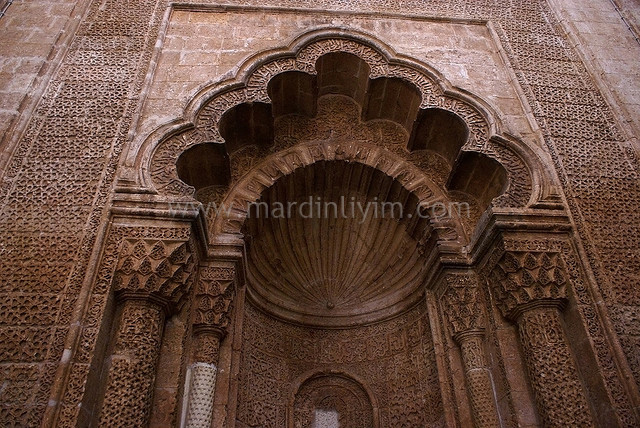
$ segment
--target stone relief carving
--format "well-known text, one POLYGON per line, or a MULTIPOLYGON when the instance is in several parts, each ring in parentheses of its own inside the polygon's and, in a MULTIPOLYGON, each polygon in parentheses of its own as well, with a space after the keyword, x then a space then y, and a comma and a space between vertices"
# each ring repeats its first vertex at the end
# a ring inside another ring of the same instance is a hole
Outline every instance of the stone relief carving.
POLYGON ((497 304, 503 315, 517 323, 520 342, 524 352, 524 357, 535 396, 538 412, 544 425, 561 427, 570 424, 578 424, 582 426, 590 426, 594 425, 585 393, 576 366, 576 361, 569 346, 561 321, 561 311, 566 304, 567 296, 566 291, 568 275, 560 254, 546 251, 505 251, 490 275, 497 304))
POLYGON ((193 319, 193 341, 192 362, 189 367, 190 375, 188 382, 186 409, 186 419, 183 425, 190 428, 206 428, 211 426, 220 346, 221 342, 227 334, 235 292, 236 273, 234 267, 201 265, 198 272, 199 276, 195 292, 195 299, 193 319))
POLYGON ((247 425, 262 425, 266 427, 286 426, 287 405, 292 382, 304 373, 342 370, 366 382, 378 404, 380 426, 440 426, 444 424, 443 407, 438 378, 432 337, 425 306, 421 304, 409 312, 392 319, 368 326, 351 329, 313 329, 281 322, 249 304, 244 317, 242 361, 239 376, 239 389, 237 415, 238 421, 247 425), (413 400, 417 393, 421 400, 413 400))
MULTIPOLYGON (((486 110, 481 110, 463 97, 445 92, 435 78, 415 66, 395 60, 391 62, 375 49, 358 40, 338 37, 314 41, 301 48, 295 59, 289 58, 266 60, 247 77, 247 88, 223 89, 208 100, 198 112, 195 129, 178 134, 162 141, 154 151, 151 168, 153 183, 162 194, 188 195, 193 193, 193 189, 183 183, 177 178, 175 163, 179 155, 190 146, 208 141, 224 142, 218 131, 220 120, 226 111, 243 103, 271 101, 265 92, 269 82, 275 75, 292 70, 316 75, 315 61, 323 55, 335 52, 346 52, 356 55, 368 64, 371 70, 370 78, 389 77, 404 79, 419 89, 423 108, 438 107, 455 113, 464 119, 470 130, 469 139, 464 149, 479 152, 506 163, 512 184, 505 196, 495 202, 502 206, 525 206, 528 202, 532 193, 531 170, 517 153, 513 152, 505 142, 497 143, 490 138, 494 132, 488 122, 486 110)), ((232 173, 234 180, 242 176, 253 166, 254 162, 240 162, 235 164, 232 173)), ((411 158, 403 149, 395 152, 412 163, 411 158)), ((282 145, 277 145, 269 151, 273 154, 282 145)), ((315 133, 311 138, 316 139, 319 134, 315 133)), ((536 162, 531 155, 528 161, 536 162)))
MULTIPOLYGON (((125 132, 109 133, 105 130, 125 129, 131 120, 136 100, 125 97, 129 90, 138 91, 142 84, 162 13, 154 0, 134 5, 113 3, 107 10, 93 5, 69 53, 27 130, 0 186, 2 195, 10 194, 20 203, 34 200, 69 201, 70 195, 77 195, 82 215, 52 207, 59 222, 47 222, 28 208, 6 208, 21 212, 21 224, 29 226, 47 224, 57 231, 76 231, 86 227, 90 232, 83 238, 73 234, 42 238, 39 246, 50 253, 47 262, 55 260, 64 262, 2 265, 8 282, 17 289, 35 285, 43 290, 59 292, 58 286, 75 296, 80 288, 107 197, 119 154, 126 139, 125 132), (76 174, 85 171, 94 178, 106 170, 105 180, 58 191, 48 186, 41 165, 48 159, 59 159, 58 155, 70 159, 76 174), (94 55, 74 55, 112 41, 114 32, 127 33, 132 40, 115 48, 133 58, 132 49, 141 54, 137 61, 121 69, 117 83, 108 83, 115 75, 106 71, 106 55, 99 62, 94 55), (94 140, 78 122, 56 119, 57 115, 79 117, 74 111, 80 104, 89 112, 95 105, 98 93, 101 109, 106 108, 117 121, 105 120, 98 125, 106 132, 94 140), (76 153, 83 153, 89 142, 93 152, 115 150, 107 157, 85 157, 78 169, 76 153), (63 254, 60 248, 81 249, 72 269, 73 250, 63 254), (83 84, 77 80, 89 72, 98 79, 83 84), (59 129, 75 130, 72 137, 59 135, 59 129), (36 154, 38 161, 32 164, 25 162, 29 154, 36 154), (20 176, 37 178, 20 183, 20 176)), ((638 379, 640 363, 634 363, 636 330, 622 314, 637 312, 638 294, 629 278, 638 254, 632 225, 637 223, 638 208, 625 197, 636 190, 637 161, 620 143, 622 138, 608 106, 558 30, 546 6, 533 2, 513 10, 486 3, 469 4, 463 9, 446 2, 430 2, 427 10, 417 3, 414 10, 439 16, 497 20, 500 25, 498 32, 507 47, 510 59, 548 138, 547 142, 559 171, 567 171, 561 176, 581 237, 597 236, 587 240, 587 253, 607 302, 616 316, 614 320, 624 349, 638 379), (620 215, 629 236, 623 247, 609 220, 611 210, 620 215), (583 173, 586 169, 599 171, 596 178, 583 173), (619 266, 610 271, 598 266, 619 266), (628 201, 614 205, 612 201, 628 201)), ((6 372, 12 386, 4 391, 7 404, 1 416, 20 425, 36 424, 45 409, 56 366, 61 357, 67 335, 67 321, 75 300, 66 295, 61 305, 40 305, 39 318, 45 326, 9 327, 2 334, 9 338, 28 333, 31 347, 7 359, 14 363, 6 372), (28 391, 36 404, 24 411, 22 391, 28 391), (52 336, 47 333, 50 323, 47 319, 57 319, 52 336)), ((101 271, 87 312, 85 325, 64 395, 60 426, 74 425, 93 347, 96 325, 101 318, 105 300, 99 292, 109 283, 108 275, 101 271)), ((610 389, 626 425, 633 426, 636 422, 618 375, 614 374, 616 364, 587 291, 589 285, 582 283, 580 312, 589 326, 610 389)), ((345 9, 362 7, 382 11, 394 7, 382 2, 349 3, 317 3, 345 9)), ((101 269, 111 270, 119 247, 108 244, 101 269)), ((174 178, 166 187, 166 194, 184 194, 190 190, 174 178)), ((171 169, 175 159, 170 157, 158 165, 170 168, 161 174, 176 175, 171 169)), ((194 141, 208 141, 198 135, 174 152, 179 152, 194 141)), ((8 302, 8 313, 17 312, 20 304, 8 302)), ((216 127, 209 127, 206 136, 215 136, 216 127)), ((9 214, 9 224, 17 217, 9 214)), ((14 233, 10 227, 3 231, 14 233)))
POLYGON ((190 291, 186 289, 190 284, 188 278, 192 274, 193 264, 188 242, 173 242, 149 240, 138 240, 134 241, 125 241, 122 245, 119 256, 119 260, 114 277, 114 291, 121 296, 134 295, 152 296, 176 305, 184 295, 190 291))
POLYGON ((499 307, 505 317, 515 319, 519 316, 518 312, 525 304, 548 300, 562 305, 566 300, 566 289, 567 277, 566 272, 561 263, 561 257, 559 253, 537 252, 506 252, 492 273, 494 288, 499 307))
POLYGON ((165 319, 189 290, 191 283, 190 279, 194 264, 189 241, 175 241, 144 239, 122 241, 113 279, 113 290, 119 303, 116 315, 116 329, 112 342, 111 355, 104 361, 107 375, 104 387, 104 395, 98 417, 100 425, 111 426, 127 425, 142 426, 149 423, 156 372, 165 319))
POLYGON ((336 414, 333 420, 337 419, 339 426, 346 426, 356 428, 369 428, 378 426, 374 422, 374 410, 367 394, 358 383, 346 376, 326 374, 315 376, 305 381, 296 394, 293 404, 293 428, 304 428, 314 426, 323 426, 323 412, 336 414))
POLYGON ((471 405, 475 427, 492 427, 501 425, 496 404, 493 383, 484 345, 485 316, 482 311, 480 299, 479 280, 476 274, 472 272, 447 273, 443 281, 446 287, 442 300, 441 309, 447 317, 453 338, 460 348, 462 360, 465 372, 466 387, 471 405))

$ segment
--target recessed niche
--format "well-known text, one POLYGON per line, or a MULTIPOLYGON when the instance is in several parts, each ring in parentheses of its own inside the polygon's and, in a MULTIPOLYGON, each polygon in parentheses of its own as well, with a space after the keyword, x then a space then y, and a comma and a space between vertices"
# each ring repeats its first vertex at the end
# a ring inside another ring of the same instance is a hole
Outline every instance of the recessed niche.
POLYGON ((318 96, 330 94, 344 95, 352 98, 362 106, 363 106, 368 84, 370 69, 367 63, 360 58, 352 54, 341 52, 336 52, 323 55, 316 61, 316 67, 318 78, 318 96))
POLYGON ((249 102, 240 104, 232 108, 225 113, 220 120, 219 125, 219 132, 224 139, 227 152, 230 154, 243 147, 253 145, 261 147, 272 145, 273 139, 273 127, 272 104, 257 102, 249 102))
POLYGON ((469 132, 464 120, 454 113, 449 111, 437 108, 431 108, 429 109, 421 109, 414 124, 413 129, 408 145, 409 151, 424 150, 431 150, 441 155, 452 166, 460 150, 467 140, 469 132))
POLYGON ((291 71, 279 74, 273 77, 268 84, 268 94, 272 101, 273 107, 273 117, 289 114, 301 114, 311 117, 315 116, 317 103, 317 78, 304 72, 291 71))
POLYGON ((371 322, 402 311, 419 297, 418 290, 424 279, 425 263, 422 257, 436 246, 430 239, 432 231, 429 218, 415 215, 419 200, 399 182, 380 171, 364 164, 341 161, 319 161, 284 176, 263 192, 260 199, 251 207, 243 232, 247 240, 249 295, 258 305, 291 321, 324 326, 344 326, 371 322))
POLYGON ((447 187, 451 190, 455 190, 463 192, 475 198, 483 212, 487 208, 493 199, 503 193, 506 189, 508 181, 507 173, 501 164, 485 155, 474 152, 465 152, 460 155, 457 161, 447 187))
POLYGON ((367 102, 363 115, 365 120, 380 119, 386 119, 391 120, 400 124, 410 132, 417 115, 419 107, 421 103, 421 95, 419 89, 414 85, 402 79, 396 78, 378 78, 370 81, 369 85, 367 102))
POLYGON ((210 186, 225 185, 229 183, 230 177, 230 171, 229 158, 223 144, 215 143, 202 143, 194 146, 182 153, 178 160, 176 165, 179 178, 186 183, 192 186, 197 190, 210 186))

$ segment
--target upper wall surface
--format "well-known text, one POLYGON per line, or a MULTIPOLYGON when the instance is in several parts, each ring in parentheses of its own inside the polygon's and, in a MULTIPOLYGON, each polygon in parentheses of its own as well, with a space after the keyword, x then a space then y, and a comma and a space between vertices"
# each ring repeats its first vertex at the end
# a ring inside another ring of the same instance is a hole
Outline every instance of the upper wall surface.
POLYGON ((497 108, 510 132, 534 141, 532 126, 527 120, 522 101, 518 96, 518 90, 501 56, 501 47, 486 24, 465 22, 441 22, 425 19, 390 18, 326 13, 296 13, 288 11, 226 11, 213 9, 209 11, 174 10, 160 52, 158 63, 142 114, 137 134, 139 138, 146 136, 157 127, 173 119, 181 117, 186 104, 203 85, 232 77, 240 65, 251 56, 263 51, 285 47, 298 36, 313 29, 330 27, 370 34, 386 43, 399 54, 427 64, 440 72, 454 85, 480 96, 497 108))
POLYGON ((617 0, 618 6, 614 2, 598 0, 551 0, 550 3, 568 34, 570 35, 584 58, 585 62, 605 93, 610 93, 609 101, 617 105, 623 121, 628 121, 636 138, 640 138, 640 39, 636 41, 640 15, 640 2, 636 0, 617 0), (621 15, 625 17, 626 23, 621 19, 621 15))
POLYGON ((76 0, 63 0, 55 2, 45 1, 16 1, 8 8, 5 16, 0 19, 0 142, 4 140, 3 136, 13 122, 24 109, 20 107, 26 95, 36 95, 38 91, 38 79, 42 80, 47 73, 47 66, 52 65, 52 61, 59 52, 55 47, 56 43, 61 42, 64 37, 63 31, 84 3, 76 0))

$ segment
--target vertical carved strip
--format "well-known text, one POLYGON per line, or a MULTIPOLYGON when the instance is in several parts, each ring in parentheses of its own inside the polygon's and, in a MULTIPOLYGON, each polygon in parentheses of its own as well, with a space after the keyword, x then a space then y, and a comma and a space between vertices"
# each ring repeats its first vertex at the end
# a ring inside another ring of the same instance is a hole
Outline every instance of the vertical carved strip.
POLYGON ((105 394, 99 418, 99 426, 127 426, 131 427, 146 426, 149 418, 156 373, 156 367, 160 349, 165 314, 162 307, 152 302, 134 299, 127 299, 122 304, 118 322, 118 328, 115 338, 113 351, 109 363, 105 394))
POLYGON ((217 368, 214 364, 200 363, 196 362, 191 367, 191 378, 189 390, 189 400, 187 414, 187 427, 209 428, 211 425, 214 399, 215 385, 217 373, 217 368))
POLYGON ((581 385, 576 367, 562 328, 558 306, 545 306, 524 311, 518 320, 518 329, 530 378, 533 388, 542 422, 545 427, 592 426, 588 404, 581 385))
POLYGON ((469 330, 465 332, 457 334, 455 338, 461 349, 462 359, 464 367, 468 393, 471 403, 474 421, 476 428, 485 428, 501 426, 495 403, 492 383, 483 345, 484 334, 482 330, 469 330))
POLYGON ((168 241, 137 239, 124 241, 121 246, 118 263, 113 280, 114 293, 118 302, 117 329, 112 340, 112 350, 107 365, 107 377, 98 426, 148 426, 165 317, 171 309, 177 306, 184 295, 189 292, 193 261, 188 241, 168 241))
POLYGON ((456 342, 460 347, 465 373, 466 386, 472 409, 474 423, 477 428, 501 426, 496 404, 491 376, 483 345, 484 332, 482 328, 483 318, 480 306, 477 286, 478 282, 476 275, 466 272, 448 274, 445 278, 448 288, 444 296, 446 311, 453 337, 456 342))

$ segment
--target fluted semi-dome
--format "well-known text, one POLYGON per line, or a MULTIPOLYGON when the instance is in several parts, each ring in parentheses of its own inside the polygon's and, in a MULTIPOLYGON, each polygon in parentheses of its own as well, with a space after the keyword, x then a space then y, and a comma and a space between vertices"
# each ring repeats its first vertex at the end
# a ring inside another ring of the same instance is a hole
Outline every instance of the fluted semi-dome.
POLYGON ((245 230, 249 245, 249 294, 261 307, 286 319, 315 325, 338 326, 368 322, 395 314, 410 305, 419 297, 426 270, 425 258, 434 246, 428 219, 415 215, 417 199, 392 178, 373 168, 361 164, 338 161, 324 161, 299 169, 275 183, 252 208, 245 230))

